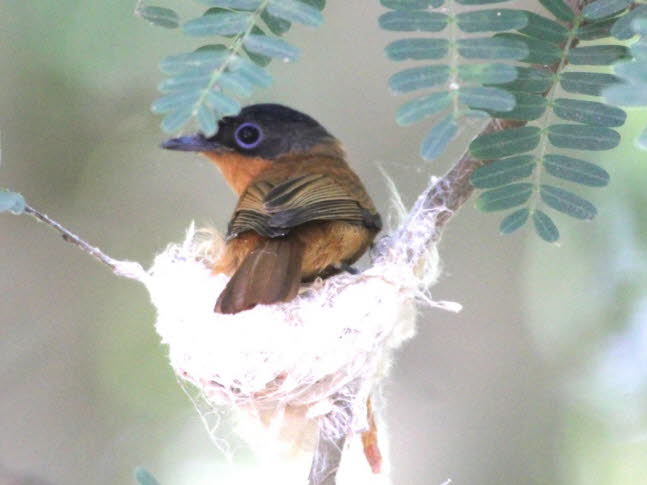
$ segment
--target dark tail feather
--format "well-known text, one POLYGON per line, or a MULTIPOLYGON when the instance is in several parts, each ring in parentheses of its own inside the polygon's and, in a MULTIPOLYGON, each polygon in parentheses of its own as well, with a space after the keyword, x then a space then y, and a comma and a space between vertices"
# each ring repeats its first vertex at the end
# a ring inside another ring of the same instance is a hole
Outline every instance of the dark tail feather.
POLYGON ((259 304, 269 304, 293 299, 297 295, 300 285, 303 254, 303 245, 297 240, 290 238, 277 238, 261 242, 258 247, 251 251, 234 274, 220 295, 214 309, 216 313, 233 314, 250 309, 259 304))

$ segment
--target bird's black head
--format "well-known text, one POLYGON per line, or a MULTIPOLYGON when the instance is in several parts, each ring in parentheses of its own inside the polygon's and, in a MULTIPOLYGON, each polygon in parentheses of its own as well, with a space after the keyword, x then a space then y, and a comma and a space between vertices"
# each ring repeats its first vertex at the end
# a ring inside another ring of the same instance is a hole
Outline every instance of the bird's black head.
POLYGON ((277 158, 289 153, 304 153, 318 145, 335 143, 334 137, 314 119, 307 115, 279 104, 257 104, 246 107, 236 116, 223 118, 219 123, 219 131, 213 136, 208 138, 200 133, 168 140, 161 147, 174 150, 223 153, 228 152, 236 152, 244 156, 265 158, 269 160, 277 158))

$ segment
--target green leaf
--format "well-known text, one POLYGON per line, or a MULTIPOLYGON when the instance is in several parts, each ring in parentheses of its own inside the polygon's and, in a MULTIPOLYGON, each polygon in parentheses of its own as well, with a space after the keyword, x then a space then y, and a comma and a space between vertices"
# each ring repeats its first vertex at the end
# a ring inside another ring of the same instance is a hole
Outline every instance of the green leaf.
POLYGON ((500 37, 482 38, 459 39, 457 42, 458 50, 461 56, 471 59, 508 59, 517 60, 526 58, 529 54, 529 50, 526 43, 517 39, 500 37))
POLYGON ((411 32, 415 31, 436 32, 442 31, 448 24, 448 18, 446 14, 434 12, 422 11, 415 11, 398 10, 385 13, 379 17, 379 24, 382 29, 392 31, 400 31, 411 32))
POLYGON ((167 8, 152 6, 145 6, 136 10, 136 14, 137 14, 152 24, 162 27, 172 29, 179 27, 179 15, 174 10, 167 8))
POLYGON ((176 76, 168 78, 157 85, 160 92, 185 91, 196 91, 205 88, 213 75, 210 71, 206 73, 202 70, 190 70, 176 76))
POLYGON ((243 31, 248 27, 252 17, 250 13, 244 12, 220 12, 216 13, 209 13, 187 22, 183 26, 183 30, 185 34, 196 37, 218 35, 234 35, 243 31))
POLYGON ((216 117, 214 111, 209 108, 204 104, 199 107, 197 114, 197 119, 200 129, 205 136, 208 137, 215 135, 218 130, 218 126, 216 121, 216 117))
POLYGON ((425 66, 407 69, 393 75, 389 80, 389 86, 392 91, 399 94, 425 88, 429 88, 446 83, 449 77, 449 67, 445 65, 437 65, 433 66, 425 66))
POLYGON ((526 203, 529 199, 533 190, 533 185, 529 183, 514 183, 483 192, 476 200, 476 207, 483 212, 491 212, 509 209, 526 203))
POLYGON ((476 86, 478 87, 463 87, 459 89, 458 94, 460 102, 471 108, 502 111, 509 111, 515 106, 515 96, 504 89, 476 86))
POLYGON ((579 94, 583 94, 597 96, 601 96, 603 90, 611 86, 618 84, 621 80, 616 76, 605 73, 581 72, 569 72, 560 74, 561 86, 565 91, 579 94))
POLYGON ((424 10, 430 7, 436 8, 442 5, 444 0, 380 0, 380 2, 384 7, 395 10, 424 10))
POLYGON ((549 65, 559 61, 561 59, 562 53, 561 49, 557 46, 549 42, 528 37, 520 34, 508 33, 501 34, 497 34, 494 38, 503 38, 525 43, 528 49, 528 55, 521 59, 524 62, 534 64, 549 65))
POLYGON ((323 11, 326 5, 326 0, 300 0, 304 3, 315 8, 320 11, 323 11))
POLYGON ((570 22, 574 20, 575 15, 571 8, 562 0, 540 0, 540 3, 558 19, 563 21, 570 22))
POLYGON ((456 21, 459 28, 464 32, 470 33, 479 32, 499 32, 509 30, 516 30, 526 26, 528 20, 524 12, 519 10, 505 9, 490 9, 459 13, 456 17, 456 21))
POLYGON ((240 103, 236 100, 218 91, 208 91, 206 100, 209 105, 218 112, 225 116, 233 116, 238 114, 241 109, 240 103))
POLYGON ((503 219, 500 225, 499 229, 501 234, 508 234, 512 233, 522 227, 527 222, 529 214, 529 209, 525 208, 524 209, 520 209, 510 214, 503 219))
POLYGON ((626 113, 622 109, 606 104, 590 101, 559 98, 554 101, 553 109, 555 114, 560 118, 596 126, 617 127, 622 126, 626 119, 626 113))
POLYGON ((547 105, 547 101, 544 96, 519 92, 513 93, 515 97, 515 105, 512 110, 505 112, 494 111, 489 113, 494 117, 502 119, 507 119, 523 121, 530 121, 538 119, 542 116, 546 109, 547 105))
POLYGON ((174 133, 180 130, 189 120, 193 115, 193 106, 188 106, 169 113, 163 118, 161 125, 162 130, 167 133, 174 133))
POLYGON ((540 187, 540 195, 542 199, 549 207, 578 219, 585 220, 593 219, 597 213, 595 206, 588 201, 566 190, 554 186, 542 184, 540 187))
POLYGON ((479 136, 470 145, 470 151, 475 158, 480 159, 496 159, 526 152, 534 149, 539 144, 540 138, 540 129, 537 127, 524 126, 526 127, 511 128, 479 136))
POLYGON ((580 40, 595 40, 609 37, 612 28, 616 22, 615 18, 609 19, 592 23, 588 23, 577 28, 577 38, 580 40))
POLYGON ((549 140, 552 145, 561 148, 596 151, 607 150, 611 149, 617 146, 620 141, 620 135, 615 131, 605 127, 583 125, 563 124, 556 124, 548 127, 547 131, 549 140))
MULTIPOLYGON (((243 44, 243 49, 249 58, 253 62, 261 67, 265 67, 271 63, 272 58, 256 53, 250 50, 243 44)), ((251 35, 255 35, 266 36, 266 34, 258 25, 254 25, 251 31, 251 35)))
POLYGON ((491 84, 497 84, 508 83, 517 79, 517 68, 508 64, 496 63, 484 63, 482 64, 463 64, 458 66, 458 77, 464 82, 468 83, 491 84))
POLYGON ((22 195, 2 189, 0 189, 0 213, 8 211, 16 215, 22 214, 25 209, 26 203, 22 195))
POLYGON ((396 122, 402 126, 406 126, 417 122, 434 115, 445 109, 450 104, 451 100, 450 96, 448 92, 438 92, 432 94, 416 98, 404 104, 398 111, 396 117, 396 122))
POLYGON ((206 50, 200 50, 188 53, 184 53, 165 57, 160 63, 160 69, 167 74, 176 74, 181 73, 189 69, 198 70, 200 69, 206 72, 220 67, 227 57, 228 53, 225 46, 212 46, 212 49, 206 50))
POLYGON ((440 59, 446 56, 448 52, 449 44, 448 39, 409 38, 411 39, 403 39, 395 41, 389 44, 385 49, 387 55, 391 60, 398 61, 410 59, 414 60, 433 59, 440 59))
POLYGON ((189 90, 187 91, 180 91, 160 97, 154 101, 151 107, 152 112, 159 114, 162 113, 166 113, 179 110, 186 107, 192 108, 193 106, 201 96, 201 90, 189 90))
POLYGON ((556 22, 545 17, 526 11, 525 14, 527 18, 527 25, 519 30, 519 32, 529 37, 549 42, 556 44, 560 44, 566 40, 568 36, 568 29, 556 22))
POLYGON ((231 70, 239 75, 254 85, 262 87, 269 87, 272 83, 272 77, 262 68, 253 63, 253 62, 246 59, 239 58, 234 60, 231 66, 231 70))
POLYGON ((291 28, 291 23, 281 18, 275 16, 268 13, 266 8, 261 14, 261 18, 265 23, 270 30, 274 35, 280 36, 286 33, 291 28))
POLYGON ((596 165, 586 161, 560 155, 544 155, 543 164, 549 174, 555 177, 581 184, 593 187, 602 187, 607 185, 609 181, 609 174, 603 169, 596 165))
POLYGON ((474 187, 481 189, 499 187, 530 176, 537 165, 532 155, 522 155, 513 157, 496 160, 480 167, 474 171, 470 178, 470 181, 474 187))
POLYGON ((234 94, 241 97, 248 97, 252 95, 253 91, 253 87, 250 81, 239 73, 235 72, 228 72, 221 74, 218 83, 221 88, 234 94))
POLYGON ((624 15, 615 22, 610 32, 617 40, 628 40, 636 34, 632 26, 634 20, 642 17, 647 16, 647 5, 642 5, 624 15))
POLYGON ((259 7, 263 0, 196 0, 200 3, 213 7, 217 7, 240 10, 245 10, 252 11, 259 7))
POLYGON ((631 58, 627 47, 619 45, 594 45, 596 46, 577 47, 569 51, 568 56, 569 63, 576 65, 609 65, 614 63, 621 59, 631 58))
POLYGON ((440 156, 456 134, 458 130, 458 124, 457 124, 453 114, 449 114, 433 127, 428 133, 421 145, 420 153, 422 158, 426 160, 434 160, 440 156))
POLYGON ((139 485, 160 485, 158 481, 154 478, 152 474, 142 467, 137 467, 134 474, 139 485))
POLYGON ((307 26, 318 27, 323 23, 323 16, 319 10, 299 0, 270 0, 267 9, 269 14, 283 19, 289 22, 296 22, 307 26))
POLYGON ((517 78, 515 81, 505 84, 503 87, 513 91, 522 91, 534 93, 543 93, 547 91, 552 87, 555 77, 551 72, 533 67, 516 67, 517 73, 517 78))
POLYGON ((537 233, 544 241, 551 243, 556 242, 559 238, 559 232, 556 226, 550 217, 542 211, 537 209, 533 215, 534 226, 537 233))
POLYGON ((623 10, 629 6, 632 2, 632 0, 597 0, 590 3, 584 7, 582 12, 585 18, 589 20, 594 20, 604 18, 610 16, 623 10))
POLYGON ((257 54, 268 57, 281 59, 285 61, 294 61, 298 59, 300 53, 299 49, 293 46, 287 42, 281 39, 264 35, 249 35, 244 40, 244 46, 251 51, 257 54))

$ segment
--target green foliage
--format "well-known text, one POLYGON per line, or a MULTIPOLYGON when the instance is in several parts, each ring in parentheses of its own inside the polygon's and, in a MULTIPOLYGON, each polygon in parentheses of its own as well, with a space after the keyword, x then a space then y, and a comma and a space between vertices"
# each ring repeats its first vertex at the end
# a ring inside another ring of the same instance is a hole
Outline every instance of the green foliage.
POLYGON ((5 212, 10 212, 14 214, 18 215, 23 213, 25 208, 25 201, 22 195, 2 189, 0 189, 0 213, 5 212))
MULTIPOLYGON (((176 132, 193 119, 205 136, 211 136, 217 132, 219 120, 223 117, 237 114, 242 108, 239 99, 251 96, 255 88, 268 87, 272 82, 272 78, 265 68, 274 58, 289 62, 299 59, 299 49, 280 37, 288 31, 294 22, 315 28, 323 23, 322 10, 325 6, 325 0, 196 0, 209 8, 200 16, 184 22, 180 27, 185 36, 197 38, 218 37, 217 43, 205 44, 193 51, 169 56, 160 61, 160 69, 169 76, 157 86, 163 95, 153 102, 151 108, 153 112, 165 115, 160 126, 167 133, 176 132)), ((179 17, 172 9, 148 6, 138 8, 136 13, 152 23, 169 28, 180 26, 179 17)))
POLYGON ((431 129, 423 141, 421 152, 424 159, 436 159, 458 132, 457 124, 476 110, 490 117, 510 121, 504 128, 477 137, 470 145, 471 156, 485 162, 471 177, 474 187, 484 190, 475 202, 478 208, 487 212, 513 209, 501 222, 500 231, 505 234, 514 232, 532 219, 537 234, 548 243, 558 241, 559 232, 547 209, 585 220, 593 218, 597 212, 593 204, 554 182, 601 188, 609 183, 609 175, 604 169, 578 156, 566 156, 561 150, 592 151, 609 150, 620 144, 620 135, 615 129, 625 124, 626 112, 617 106, 621 101, 647 104, 647 89, 625 89, 628 83, 647 83, 647 63, 637 61, 647 59, 647 45, 640 42, 630 48, 616 43, 614 39, 626 39, 634 35, 628 33, 647 6, 634 7, 633 2, 624 0, 593 0, 578 17, 563 0, 539 0, 545 11, 539 14, 518 9, 482 8, 486 4, 506 2, 445 0, 440 11, 432 11, 426 2, 381 0, 382 6, 392 9, 380 18, 382 28, 404 32, 442 32, 442 38, 421 36, 396 40, 386 47, 387 56, 393 60, 427 60, 439 62, 402 70, 391 77, 389 84, 395 94, 406 94, 421 90, 433 91, 405 103, 397 113, 396 122, 407 125, 446 113, 431 129), (608 92, 610 104, 593 99, 579 99, 579 95, 599 97, 608 92), (616 74, 595 71, 595 67, 614 65, 616 74), (564 90, 560 97, 555 96, 558 88, 564 90), (459 9, 458 4, 472 7, 459 9))
POLYGON ((528 27, 529 17, 527 12, 513 9, 489 8, 457 12, 457 5, 484 5, 503 1, 448 0, 443 2, 432 2, 413 0, 381 0, 382 5, 391 10, 380 16, 379 23, 384 30, 404 32, 442 32, 443 38, 415 37, 395 40, 386 47, 386 55, 394 61, 415 60, 443 60, 440 64, 409 68, 394 74, 388 82, 394 94, 403 94, 425 89, 441 89, 405 103, 397 112, 396 121, 402 125, 409 125, 446 111, 450 112, 431 128, 421 145, 421 157, 431 160, 439 157, 458 132, 456 125, 476 110, 487 116, 487 112, 508 112, 514 109, 516 101, 514 93, 497 86, 502 84, 515 82, 519 71, 509 62, 526 58, 529 54, 529 47, 523 40, 502 36, 483 36, 483 33, 499 33, 528 27), (430 7, 436 8, 442 5, 442 11, 430 11, 430 7), (470 35, 466 38, 458 38, 459 32, 470 35), (473 64, 472 59, 481 61, 473 64))
POLYGON ((180 19, 178 14, 174 10, 161 7, 149 6, 145 6, 137 9, 135 13, 152 24, 162 27, 172 29, 179 27, 180 23, 180 19))
MULTIPOLYGON (((616 38, 623 40, 638 35, 639 39, 631 45, 630 50, 633 60, 616 64, 613 69, 620 81, 604 88, 604 96, 607 101, 622 106, 647 106, 647 6, 640 6, 618 20, 610 31, 616 38)), ((647 127, 636 141, 638 147, 647 150, 647 127)))
POLYGON ((134 475, 136 480, 139 485, 160 485, 159 483, 152 474, 142 467, 139 467, 135 469, 134 475))

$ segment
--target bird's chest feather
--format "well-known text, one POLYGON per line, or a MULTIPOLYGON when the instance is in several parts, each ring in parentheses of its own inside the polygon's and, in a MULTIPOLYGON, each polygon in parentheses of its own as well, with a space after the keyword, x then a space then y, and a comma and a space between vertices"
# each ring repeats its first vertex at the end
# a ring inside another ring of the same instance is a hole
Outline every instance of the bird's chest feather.
POLYGON ((205 152, 206 156, 217 165, 227 183, 238 196, 248 187, 252 180, 256 179, 260 174, 272 166, 273 162, 258 158, 252 158, 234 153, 219 154, 215 153, 205 152))

